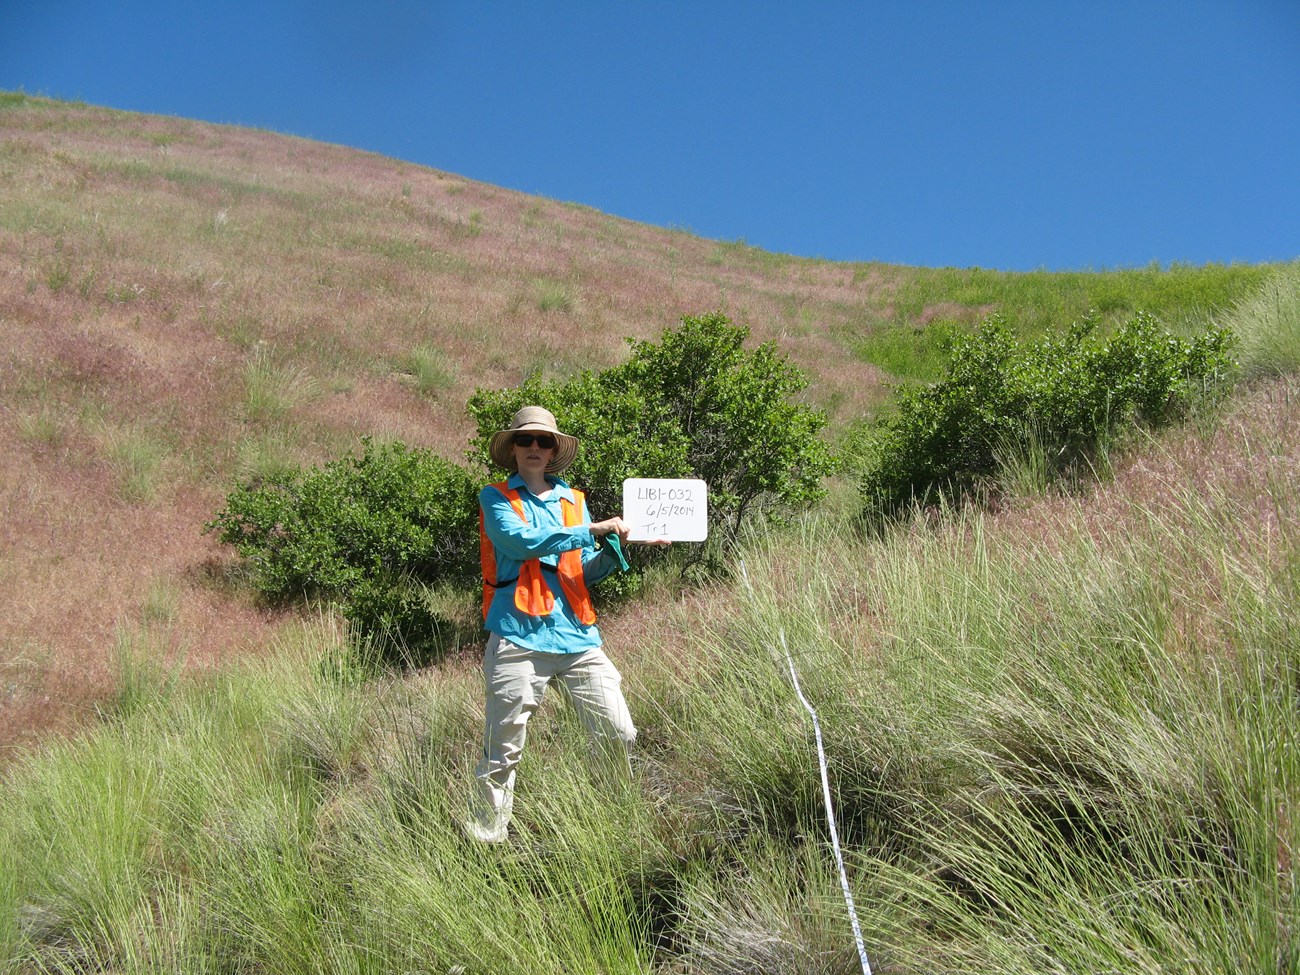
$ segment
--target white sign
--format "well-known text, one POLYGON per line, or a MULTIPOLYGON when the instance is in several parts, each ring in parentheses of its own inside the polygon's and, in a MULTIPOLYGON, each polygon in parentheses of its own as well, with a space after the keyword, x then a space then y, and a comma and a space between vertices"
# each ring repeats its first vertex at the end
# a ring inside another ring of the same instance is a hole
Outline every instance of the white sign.
POLYGON ((701 479, 627 478, 623 483, 623 519, 630 527, 629 541, 648 541, 663 539, 676 542, 703 541, 707 538, 707 486, 701 479))

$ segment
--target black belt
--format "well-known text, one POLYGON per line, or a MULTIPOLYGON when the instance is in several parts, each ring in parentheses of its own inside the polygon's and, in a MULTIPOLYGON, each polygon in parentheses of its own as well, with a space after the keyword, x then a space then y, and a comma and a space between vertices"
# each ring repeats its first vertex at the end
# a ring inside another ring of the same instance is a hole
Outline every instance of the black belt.
MULTIPOLYGON (((514 578, 498 582, 494 584, 490 583, 485 583, 497 589, 503 588, 515 584, 519 579, 518 575, 514 578)), ((554 574, 558 574, 558 566, 553 566, 546 563, 539 563, 543 571, 554 574)))

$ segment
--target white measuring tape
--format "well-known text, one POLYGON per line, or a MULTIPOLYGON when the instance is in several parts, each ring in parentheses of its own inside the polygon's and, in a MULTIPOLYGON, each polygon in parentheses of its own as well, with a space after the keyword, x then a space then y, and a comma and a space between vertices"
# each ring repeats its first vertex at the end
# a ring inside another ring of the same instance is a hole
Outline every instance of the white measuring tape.
MULTIPOLYGON (((828 774, 828 767, 818 715, 802 691, 792 656, 788 648, 783 627, 778 626, 778 634, 785 655, 794 689, 799 700, 810 715, 813 725, 818 754, 823 795, 829 829, 840 878, 843 893, 864 975, 871 975, 871 968, 859 924, 843 858, 834 812, 828 774)), ((743 560, 740 561, 741 572, 747 589, 752 592, 743 560)))

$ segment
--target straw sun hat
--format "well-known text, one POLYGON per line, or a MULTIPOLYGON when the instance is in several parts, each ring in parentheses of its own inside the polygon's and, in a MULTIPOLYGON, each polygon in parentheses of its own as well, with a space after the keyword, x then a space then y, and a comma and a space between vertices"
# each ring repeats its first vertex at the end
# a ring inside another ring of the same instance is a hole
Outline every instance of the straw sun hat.
POLYGON ((500 467, 514 472, 517 468, 513 452, 513 438, 516 433, 525 432, 545 433, 556 437, 556 446, 553 458, 546 468, 546 472, 558 474, 570 466, 576 458, 579 442, 577 438, 560 432, 557 427, 555 418, 549 410, 539 406, 525 406, 515 414, 510 428, 497 432, 490 441, 489 453, 493 461, 500 467))

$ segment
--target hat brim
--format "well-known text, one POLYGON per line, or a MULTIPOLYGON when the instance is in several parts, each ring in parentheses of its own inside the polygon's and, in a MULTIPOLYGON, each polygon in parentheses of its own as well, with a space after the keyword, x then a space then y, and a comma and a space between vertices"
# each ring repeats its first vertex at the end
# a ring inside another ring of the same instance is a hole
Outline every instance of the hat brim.
POLYGON ((500 431, 495 434, 489 444, 489 454, 493 462, 499 467, 513 472, 517 470, 512 441, 514 434, 522 432, 535 432, 544 433, 555 437, 557 444, 551 461, 546 468, 546 472, 557 474, 563 472, 576 460, 579 444, 577 438, 540 424, 528 423, 519 427, 500 431))

